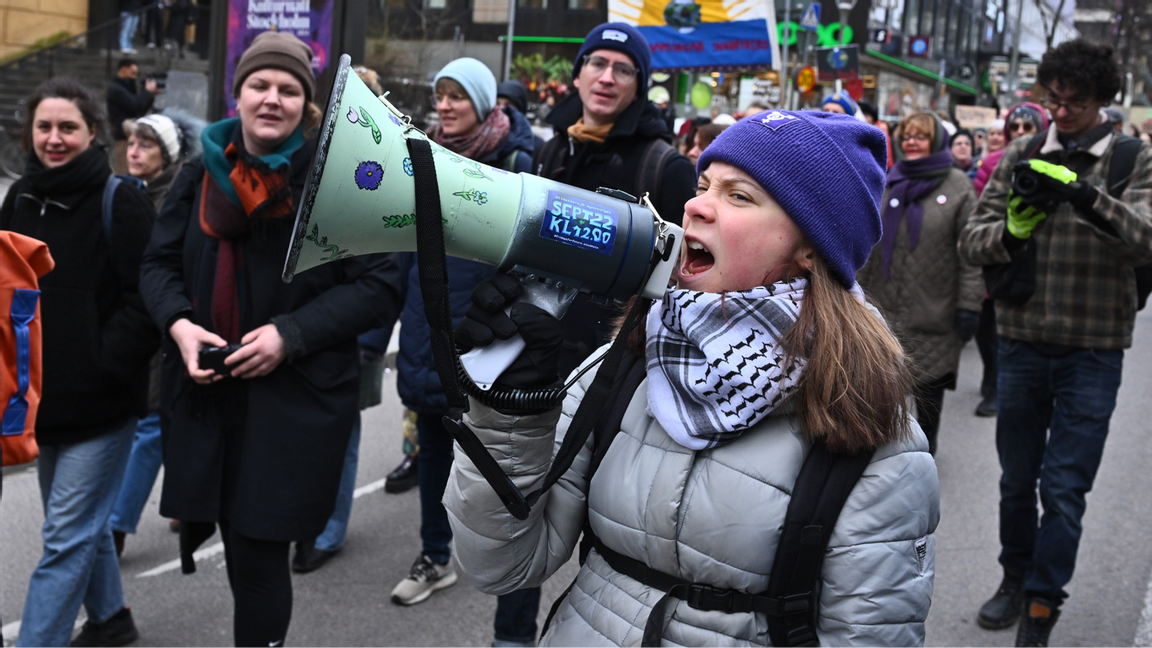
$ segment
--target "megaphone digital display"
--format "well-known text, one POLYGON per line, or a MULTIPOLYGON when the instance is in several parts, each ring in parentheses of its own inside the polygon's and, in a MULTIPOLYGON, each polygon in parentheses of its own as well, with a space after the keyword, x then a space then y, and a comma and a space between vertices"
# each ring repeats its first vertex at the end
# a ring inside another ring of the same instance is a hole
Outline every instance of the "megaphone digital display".
POLYGON ((307 180, 282 278, 287 282, 297 273, 328 262, 363 254, 416 250, 416 185, 406 140, 416 138, 430 141, 439 189, 446 254, 487 264, 522 276, 528 298, 559 317, 576 290, 603 299, 625 299, 640 293, 652 299, 663 294, 676 261, 683 230, 659 217, 648 202, 643 204, 577 188, 528 174, 510 172, 470 160, 431 141, 385 98, 375 96, 350 68, 350 58, 345 54, 340 60, 332 94, 319 137, 317 152, 307 180))

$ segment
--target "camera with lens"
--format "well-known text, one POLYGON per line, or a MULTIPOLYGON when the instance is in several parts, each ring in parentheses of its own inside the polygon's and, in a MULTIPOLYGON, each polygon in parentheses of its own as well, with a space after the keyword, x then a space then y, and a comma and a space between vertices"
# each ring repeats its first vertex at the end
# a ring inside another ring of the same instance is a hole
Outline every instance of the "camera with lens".
POLYGON ((161 90, 166 88, 168 75, 168 72, 157 72, 143 76, 144 81, 152 80, 156 83, 156 87, 161 90))
POLYGON ((1041 211, 1049 211, 1057 205, 1058 201, 1053 199, 1045 189, 1045 185, 1042 174, 1032 169, 1027 160, 1018 162, 1013 168, 1012 181, 1012 192, 1021 198, 1025 204, 1034 206, 1041 211))

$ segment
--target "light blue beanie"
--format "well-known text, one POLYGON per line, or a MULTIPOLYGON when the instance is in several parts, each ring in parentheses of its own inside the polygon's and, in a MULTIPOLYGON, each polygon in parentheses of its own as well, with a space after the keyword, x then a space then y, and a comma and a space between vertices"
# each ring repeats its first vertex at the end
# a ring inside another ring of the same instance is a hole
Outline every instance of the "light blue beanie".
POLYGON ((434 78, 433 88, 441 78, 449 78, 459 83, 468 95, 480 120, 484 121, 492 110, 496 103, 497 93, 497 83, 494 75, 486 65, 477 59, 466 57, 454 60, 443 67, 434 78))

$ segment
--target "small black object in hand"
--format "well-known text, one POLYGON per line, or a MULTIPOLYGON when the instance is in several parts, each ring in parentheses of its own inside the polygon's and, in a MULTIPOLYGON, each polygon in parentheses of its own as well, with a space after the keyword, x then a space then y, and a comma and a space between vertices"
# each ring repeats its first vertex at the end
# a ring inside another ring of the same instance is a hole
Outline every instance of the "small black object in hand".
POLYGON ((225 359, 241 348, 243 344, 232 344, 222 347, 202 347, 199 352, 198 362, 200 370, 213 370, 217 375, 230 376, 231 372, 231 367, 225 364, 225 359))

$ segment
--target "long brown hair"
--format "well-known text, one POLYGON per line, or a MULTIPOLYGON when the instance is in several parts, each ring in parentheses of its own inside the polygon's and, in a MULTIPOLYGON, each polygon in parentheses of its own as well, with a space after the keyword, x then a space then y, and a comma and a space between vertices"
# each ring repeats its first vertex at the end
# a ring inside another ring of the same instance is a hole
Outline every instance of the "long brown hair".
POLYGON ((903 350, 883 321, 840 284, 825 263, 817 255, 808 283, 798 320, 782 339, 788 357, 804 359, 806 363, 795 398, 802 429, 809 439, 823 439, 831 451, 850 453, 877 447, 906 436, 909 432, 906 405, 913 383, 903 350))
MULTIPOLYGON (((850 453, 879 447, 909 435, 907 399, 912 392, 913 382, 902 347, 881 319, 841 285, 819 255, 815 255, 798 319, 781 340, 788 359, 801 358, 806 362, 797 391, 792 396, 804 434, 811 440, 822 439, 831 452, 850 453)), ((644 358, 646 335, 642 322, 628 334, 628 350, 644 358)), ((623 314, 616 323, 618 334, 624 319, 623 314)), ((635 297, 627 305, 625 313, 632 308, 635 297)))

